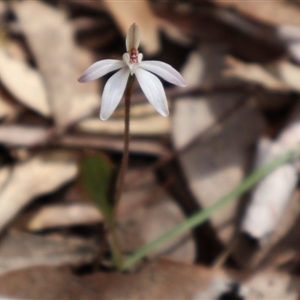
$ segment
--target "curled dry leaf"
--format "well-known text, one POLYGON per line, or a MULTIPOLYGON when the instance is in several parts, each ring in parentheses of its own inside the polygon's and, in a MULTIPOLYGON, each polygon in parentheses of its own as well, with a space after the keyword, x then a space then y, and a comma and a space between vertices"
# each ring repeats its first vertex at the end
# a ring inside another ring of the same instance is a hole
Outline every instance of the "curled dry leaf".
POLYGON ((36 146, 42 144, 46 142, 50 136, 50 130, 46 128, 38 127, 32 127, 17 125, 2 125, 0 128, 0 143, 4 144, 8 146, 22 146, 29 147, 36 146))
POLYGON ((13 95, 23 104, 34 110, 44 116, 49 117, 51 113, 48 101, 46 89, 40 73, 36 70, 32 68, 23 61, 10 56, 6 53, 4 48, 0 46, 0 78, 2 82, 9 91, 13 95))
POLYGON ((59 205, 43 206, 29 221, 27 228, 30 230, 37 231, 44 230, 61 227, 67 227, 81 225, 89 225, 101 222, 103 221, 103 217, 99 210, 95 206, 90 204, 80 203, 74 203, 69 205, 59 205))
POLYGON ((65 156, 61 156, 54 153, 46 157, 40 156, 36 156, 23 163, 16 164, 12 169, 5 183, 0 190, 0 232, 4 229, 7 224, 27 205, 36 197, 54 191, 71 180, 74 179, 77 174, 77 165, 73 158, 67 155, 65 156))
POLYGON ((108 10, 113 17, 120 28, 124 36, 126 36, 129 27, 134 23, 138 24, 139 28, 141 32, 141 44, 145 53, 149 55, 153 55, 159 52, 161 46, 160 43, 158 33, 158 26, 156 18, 151 9, 150 5, 148 1, 127 1, 125 2, 105 0, 104 2, 108 10))
POLYGON ((32 51, 46 83, 50 103, 57 126, 61 130, 72 123, 85 116, 90 114, 93 110, 99 106, 99 97, 94 84, 82 89, 77 82, 77 77, 81 72, 82 65, 88 65, 87 60, 92 58, 84 52, 76 50, 73 38, 73 32, 70 23, 64 14, 59 10, 39 1, 29 1, 27 2, 15 2, 13 6, 32 51))

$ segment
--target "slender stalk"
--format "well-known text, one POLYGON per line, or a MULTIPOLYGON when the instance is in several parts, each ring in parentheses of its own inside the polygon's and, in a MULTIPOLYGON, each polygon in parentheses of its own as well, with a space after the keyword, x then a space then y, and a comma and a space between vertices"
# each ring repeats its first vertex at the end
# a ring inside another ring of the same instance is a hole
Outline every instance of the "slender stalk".
POLYGON ((130 111, 131 93, 132 87, 134 80, 134 76, 130 76, 128 80, 127 86, 125 92, 125 120, 124 141, 124 146, 123 153, 122 162, 119 173, 116 186, 116 191, 114 201, 114 213, 116 214, 117 209, 119 204, 123 188, 125 179, 125 175, 127 170, 129 157, 129 153, 130 125, 130 111))
POLYGON ((118 240, 117 233, 117 227, 116 216, 122 193, 129 159, 129 151, 130 129, 130 111, 131 95, 132 87, 134 80, 134 76, 130 76, 128 80, 124 96, 125 96, 125 118, 124 141, 124 145, 122 161, 120 168, 119 174, 116 182, 116 186, 115 193, 113 201, 113 206, 111 218, 108 225, 109 230, 112 236, 112 244, 113 260, 115 265, 118 270, 122 270, 123 259, 118 240))

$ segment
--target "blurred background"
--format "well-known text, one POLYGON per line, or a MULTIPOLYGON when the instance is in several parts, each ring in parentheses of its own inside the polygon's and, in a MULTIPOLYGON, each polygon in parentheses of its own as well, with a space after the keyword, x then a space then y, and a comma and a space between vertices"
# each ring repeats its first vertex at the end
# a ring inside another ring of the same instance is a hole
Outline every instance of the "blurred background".
POLYGON ((166 118, 159 115, 149 103, 135 81, 133 88, 131 118, 130 162, 120 206, 118 210, 118 233, 122 254, 126 257, 199 211, 209 207, 240 184, 253 171, 300 144, 300 1, 292 1, 188 1, 155 0, 123 1, 104 0, 0 1, 0 299, 113 299, 300 299, 300 247, 299 165, 296 159, 279 167, 250 191, 214 213, 206 223, 165 243, 153 251, 126 274, 112 272, 110 248, 105 231, 104 217, 107 200, 111 199, 115 180, 122 156, 124 123, 124 106, 123 99, 110 119, 104 122, 99 119, 102 90, 110 74, 90 83, 80 84, 76 80, 94 61, 105 59, 121 59, 126 50, 125 39, 129 27, 135 22, 140 27, 141 41, 139 49, 145 60, 158 60, 168 63, 181 73, 187 84, 184 88, 171 85, 162 80, 169 103, 170 115, 166 118))

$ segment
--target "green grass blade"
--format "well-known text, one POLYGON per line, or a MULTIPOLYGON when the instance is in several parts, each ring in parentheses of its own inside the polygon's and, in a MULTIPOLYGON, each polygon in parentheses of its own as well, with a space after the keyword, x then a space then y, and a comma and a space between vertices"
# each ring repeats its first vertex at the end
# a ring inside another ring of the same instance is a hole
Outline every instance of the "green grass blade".
POLYGON ((237 187, 228 194, 223 197, 215 203, 209 207, 190 217, 183 222, 176 226, 172 229, 158 238, 146 245, 142 247, 126 259, 123 265, 123 270, 128 269, 156 248, 164 243, 169 240, 185 231, 189 230, 195 227, 200 225, 209 219, 213 214, 224 206, 228 203, 241 196, 267 175, 279 166, 285 163, 295 156, 300 154, 300 145, 294 149, 278 157, 266 165, 255 171, 250 175, 237 187))

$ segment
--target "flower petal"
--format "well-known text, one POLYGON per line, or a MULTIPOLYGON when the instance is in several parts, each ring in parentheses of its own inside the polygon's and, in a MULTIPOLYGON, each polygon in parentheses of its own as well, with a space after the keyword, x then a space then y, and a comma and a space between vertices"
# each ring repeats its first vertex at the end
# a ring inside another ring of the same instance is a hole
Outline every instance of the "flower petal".
POLYGON ((162 84, 158 78, 149 72, 144 70, 140 68, 136 68, 135 74, 140 85, 146 97, 149 101, 154 107, 157 111, 159 113, 164 116, 168 116, 169 112, 168 110, 168 106, 164 90, 162 84))
POLYGON ((100 118, 103 120, 107 120, 111 115, 119 103, 123 95, 128 79, 130 72, 129 68, 125 67, 120 70, 110 78, 109 79, 105 85, 102 97, 101 105, 100 118))
POLYGON ((138 49, 138 47, 140 43, 140 34, 138 26, 134 23, 130 26, 130 27, 127 34, 126 41, 126 48, 128 53, 132 48, 138 49))
POLYGON ((142 61, 139 66, 144 69, 153 73, 161 77, 165 80, 173 84, 180 86, 186 86, 186 84, 180 73, 171 66, 170 65, 163 62, 157 61, 142 61))
POLYGON ((105 60, 102 60, 98 61, 93 64, 79 77, 78 81, 82 83, 85 82, 91 81, 99 78, 105 75, 110 72, 124 67, 125 63, 121 60, 116 60, 109 59, 105 60))
POLYGON ((122 57, 123 57, 123 59, 124 63, 128 65, 129 68, 130 66, 130 55, 128 53, 124 53, 122 57))

